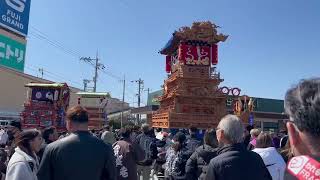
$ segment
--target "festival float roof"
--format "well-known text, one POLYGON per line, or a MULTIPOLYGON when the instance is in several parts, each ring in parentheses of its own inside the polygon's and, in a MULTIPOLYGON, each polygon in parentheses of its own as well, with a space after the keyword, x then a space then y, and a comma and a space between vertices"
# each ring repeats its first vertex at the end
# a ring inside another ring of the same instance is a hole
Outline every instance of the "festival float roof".
POLYGON ((79 95, 83 97, 111 97, 110 94, 111 93, 101 92, 78 92, 77 95, 79 95))
POLYGON ((218 26, 213 23, 209 21, 205 22, 194 22, 191 27, 182 27, 177 31, 175 31, 170 39, 166 44, 159 52, 160 54, 167 55, 171 55, 176 52, 180 43, 182 42, 199 43, 213 44, 217 43, 221 41, 223 42, 229 37, 227 36, 222 34, 218 34, 216 29, 220 27, 218 26))
POLYGON ((55 88, 64 87, 68 85, 65 83, 29 83, 24 86, 26 87, 40 87, 55 88))

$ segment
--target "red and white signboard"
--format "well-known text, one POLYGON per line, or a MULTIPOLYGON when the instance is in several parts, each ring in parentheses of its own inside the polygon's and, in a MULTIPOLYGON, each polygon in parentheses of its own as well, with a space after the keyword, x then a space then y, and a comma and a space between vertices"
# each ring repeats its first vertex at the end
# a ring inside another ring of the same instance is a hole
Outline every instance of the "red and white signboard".
POLYGON ((289 172, 300 180, 319 180, 320 178, 320 163, 313 159, 308 156, 298 156, 291 159, 287 167, 289 172))

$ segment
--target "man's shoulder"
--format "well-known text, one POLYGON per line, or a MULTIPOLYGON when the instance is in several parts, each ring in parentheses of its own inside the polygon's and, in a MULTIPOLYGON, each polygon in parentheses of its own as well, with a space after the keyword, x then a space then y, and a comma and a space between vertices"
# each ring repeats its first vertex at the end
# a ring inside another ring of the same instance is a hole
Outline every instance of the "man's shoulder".
POLYGON ((213 157, 214 162, 221 162, 219 163, 226 161, 230 161, 230 159, 234 159, 238 158, 243 159, 241 158, 248 160, 255 159, 253 160, 260 159, 262 158, 256 153, 252 151, 246 150, 240 151, 234 150, 230 150, 232 151, 227 151, 217 155, 214 159, 213 157))
POLYGON ((47 145, 46 149, 51 150, 63 149, 69 147, 74 145, 72 144, 77 144, 80 142, 84 144, 89 143, 87 144, 91 144, 87 146, 90 146, 94 145, 96 147, 94 147, 95 149, 99 147, 102 148, 109 149, 113 148, 109 145, 105 143, 100 139, 94 136, 90 136, 86 138, 79 141, 78 136, 75 134, 71 134, 68 136, 51 143, 47 145))

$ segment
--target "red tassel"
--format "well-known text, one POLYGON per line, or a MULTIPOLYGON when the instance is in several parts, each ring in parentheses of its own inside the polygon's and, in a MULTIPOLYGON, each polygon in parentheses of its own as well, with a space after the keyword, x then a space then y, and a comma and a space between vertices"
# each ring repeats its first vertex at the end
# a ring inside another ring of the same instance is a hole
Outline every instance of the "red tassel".
POLYGON ((171 56, 166 56, 166 72, 169 73, 171 72, 171 56))
POLYGON ((212 44, 211 49, 211 53, 212 63, 213 65, 217 65, 218 63, 218 45, 216 44, 212 44))

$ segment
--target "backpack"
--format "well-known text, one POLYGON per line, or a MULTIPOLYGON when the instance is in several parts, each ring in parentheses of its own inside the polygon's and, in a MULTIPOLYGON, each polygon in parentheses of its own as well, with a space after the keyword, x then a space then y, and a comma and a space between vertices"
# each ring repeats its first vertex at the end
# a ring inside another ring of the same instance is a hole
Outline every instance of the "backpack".
POLYGON ((138 164, 148 166, 152 164, 153 160, 157 158, 157 149, 156 144, 151 137, 145 136, 145 138, 141 138, 139 142, 140 147, 144 150, 145 156, 144 160, 138 164))

